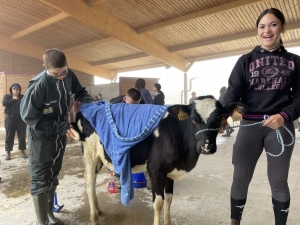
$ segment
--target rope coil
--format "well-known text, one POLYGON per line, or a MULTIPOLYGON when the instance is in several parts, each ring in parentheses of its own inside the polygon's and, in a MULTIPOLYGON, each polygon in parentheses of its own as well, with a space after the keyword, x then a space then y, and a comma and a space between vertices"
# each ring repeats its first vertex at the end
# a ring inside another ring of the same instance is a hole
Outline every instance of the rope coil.
MULTIPOLYGON (((269 152, 265 152, 269 155, 273 157, 278 157, 284 153, 284 146, 290 146, 294 143, 295 139, 293 135, 289 129, 284 125, 283 126, 283 127, 290 135, 292 139, 292 142, 289 144, 284 144, 283 139, 281 133, 278 128, 276 130, 275 128, 276 135, 277 133, 277 138, 278 142, 282 145, 282 149, 280 153, 276 155, 273 154, 269 152)), ((231 127, 233 128, 242 127, 246 127, 261 124, 263 124, 269 117, 268 115, 264 115, 264 121, 257 122, 250 124, 235 126, 231 127)), ((199 130, 195 135, 195 137, 200 133, 207 131, 212 131, 219 130, 219 128, 213 128, 215 129, 210 128, 208 129, 199 130)))

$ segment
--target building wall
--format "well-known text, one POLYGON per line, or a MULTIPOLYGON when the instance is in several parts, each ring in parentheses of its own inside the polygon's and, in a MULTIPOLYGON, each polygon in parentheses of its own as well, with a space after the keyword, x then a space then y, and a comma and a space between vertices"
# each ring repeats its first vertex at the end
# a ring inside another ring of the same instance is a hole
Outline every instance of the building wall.
MULTIPOLYGON (((25 56, 9 52, 2 50, 0 50, 0 72, 4 72, 7 74, 37 74, 44 70, 42 59, 42 54, 41 56, 41 60, 35 59, 25 56)), ((89 86, 94 85, 94 76, 89 74, 74 70, 73 70, 78 78, 82 86, 89 86)), ((29 82, 29 77, 28 80, 29 82)))
POLYGON ((94 76, 89 74, 85 73, 75 70, 72 71, 76 74, 76 75, 79 81, 82 86, 87 87, 94 85, 94 76))
MULTIPOLYGON (((129 77, 120 77, 119 80, 119 94, 122 95, 126 94, 127 90, 131 88, 134 88, 135 86, 136 80, 139 78, 129 77)), ((153 92, 153 90, 152 90, 155 83, 158 83, 158 78, 144 78, 140 77, 145 80, 146 84, 146 88, 149 92, 153 92)))
MULTIPOLYGON (((28 84, 29 80, 44 70, 43 64, 42 60, 34 59, 29 57, 9 52, 0 50, 0 94, 1 102, 4 95, 9 93, 9 88, 12 83, 19 83, 22 88, 22 94, 24 94, 27 89, 28 84)), ((81 85, 87 87, 87 91, 91 89, 89 87, 94 85, 94 76, 89 74, 74 70, 75 73, 81 85)), ((4 108, 1 103, 0 108, 0 127, 4 127, 4 108)), ((40 58, 42 59, 42 54, 40 58)))
MULTIPOLYGON (((5 84, 4 79, 5 75, 4 73, 0 73, 0 96, 4 96, 5 95, 4 88, 4 82, 5 84)), ((0 111, 0 127, 4 127, 4 118, 5 114, 4 113, 4 107, 2 106, 2 102, 1 100, 0 111)))
POLYGON ((88 92, 92 95, 90 96, 94 97, 100 93, 101 93, 104 100, 108 100, 109 101, 113 98, 119 96, 119 83, 112 83, 108 84, 103 84, 91 86, 89 87, 88 92))

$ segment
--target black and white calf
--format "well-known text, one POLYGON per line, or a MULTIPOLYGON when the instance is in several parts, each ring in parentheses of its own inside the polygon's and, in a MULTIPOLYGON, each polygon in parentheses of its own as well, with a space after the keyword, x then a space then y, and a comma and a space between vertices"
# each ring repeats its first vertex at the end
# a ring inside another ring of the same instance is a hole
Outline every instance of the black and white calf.
MULTIPOLYGON (((167 112, 152 135, 151 135, 130 149, 130 156, 132 171, 137 172, 148 170, 152 185, 154 216, 154 225, 159 225, 160 212, 164 207, 164 225, 171 225, 170 210, 170 206, 172 201, 174 180, 183 178, 189 172, 194 168, 198 160, 200 153, 209 154, 215 153, 217 149, 216 140, 221 121, 221 116, 224 110, 220 102, 211 96, 200 96, 191 105, 174 105, 169 107, 167 112), (197 132, 202 130, 206 130, 203 132, 197 132)), ((77 116, 77 123, 78 127, 74 127, 79 133, 80 138, 83 142, 84 148, 84 152, 85 172, 84 176, 86 185, 86 189, 89 200, 90 208, 90 219, 93 225, 100 225, 98 216, 101 212, 98 203, 95 188, 96 174, 104 165, 113 171, 114 169, 111 160, 106 153, 99 137, 89 122, 79 113, 77 116)))

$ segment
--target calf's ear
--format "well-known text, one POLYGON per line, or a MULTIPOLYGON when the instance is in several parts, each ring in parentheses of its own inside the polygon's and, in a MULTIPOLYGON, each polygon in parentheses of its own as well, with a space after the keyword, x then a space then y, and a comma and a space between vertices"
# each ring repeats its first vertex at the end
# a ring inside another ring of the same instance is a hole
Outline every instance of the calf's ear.
POLYGON ((227 114, 231 115, 236 111, 241 114, 244 114, 248 109, 247 105, 243 104, 239 102, 234 102, 227 106, 224 106, 224 109, 227 114))
POLYGON ((248 109, 247 105, 240 103, 236 103, 235 110, 237 110, 240 114, 244 114, 248 109))
POLYGON ((170 106, 168 109, 169 114, 175 118, 179 121, 185 120, 189 118, 188 117, 191 113, 190 107, 185 105, 172 105, 174 106, 170 106))

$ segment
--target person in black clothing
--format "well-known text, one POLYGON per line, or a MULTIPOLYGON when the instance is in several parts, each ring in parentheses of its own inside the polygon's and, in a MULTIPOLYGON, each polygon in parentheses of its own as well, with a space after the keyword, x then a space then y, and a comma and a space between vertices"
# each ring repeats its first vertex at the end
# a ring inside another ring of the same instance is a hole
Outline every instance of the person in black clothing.
POLYGON ((141 97, 147 105, 148 104, 153 104, 153 99, 150 93, 149 92, 146 88, 146 81, 144 79, 140 78, 136 80, 135 87, 136 88, 141 92, 141 97))
POLYGON ((189 104, 192 104, 194 100, 196 100, 197 99, 196 94, 196 92, 192 92, 191 94, 192 96, 189 100, 189 104))
POLYGON ((11 152, 13 149, 15 134, 17 132, 20 153, 22 158, 28 158, 24 151, 26 150, 26 125, 21 118, 20 113, 20 104, 23 97, 21 93, 21 86, 17 83, 13 83, 9 89, 10 94, 6 94, 3 99, 2 104, 5 108, 5 124, 6 134, 5 147, 6 155, 5 160, 11 160, 11 152))
POLYGON ((164 102, 165 97, 164 93, 161 90, 161 85, 159 83, 155 83, 153 89, 153 90, 156 94, 154 98, 153 104, 158 105, 164 105, 165 101, 164 102))
MULTIPOLYGON (((224 96, 226 92, 227 88, 224 86, 220 89, 220 93, 219 100, 223 105, 224 97, 224 96)), ((226 129, 226 134, 222 135, 224 137, 230 137, 231 133, 235 131, 234 130, 229 124, 227 124, 226 129)))
MULTIPOLYGON (((240 102, 248 106, 247 113, 242 115, 243 119, 241 122, 242 127, 239 129, 235 143, 233 147, 232 161, 234 166, 233 180, 231 188, 231 224, 235 225, 239 225, 246 202, 248 190, 257 162, 264 149, 267 154, 267 162, 268 166, 267 170, 272 196, 272 202, 275 220, 275 225, 286 225, 290 203, 290 193, 288 183, 288 178, 289 170, 294 144, 287 145, 293 141, 289 134, 282 126, 284 125, 295 137, 295 130, 293 121, 297 119, 300 115, 300 56, 289 52, 284 48, 281 36, 285 29, 285 18, 283 14, 279 9, 271 8, 263 11, 258 18, 256 23, 258 39, 261 45, 254 48, 251 52, 240 57, 233 69, 228 81, 229 86, 224 97, 224 103, 225 108, 236 102, 240 102), (281 133, 283 141, 286 144, 282 152, 282 146, 278 141, 275 129, 278 129, 281 133), (259 121, 264 123, 261 125, 250 125, 259 121)), ((222 118, 222 124, 226 127, 226 120, 222 118)))
POLYGON ((60 220, 54 216, 52 209, 54 201, 54 195, 58 182, 58 176, 61 169, 66 145, 66 137, 69 136, 75 137, 71 130, 71 126, 68 122, 68 107, 72 96, 74 93, 74 100, 80 103, 90 103, 94 101, 93 99, 81 85, 73 71, 68 66, 66 57, 63 52, 58 49, 49 49, 43 55, 43 63, 45 70, 29 81, 29 85, 20 106, 21 116, 28 126, 29 163, 31 190, 37 221, 36 223, 40 225, 51 224, 63 224, 60 220))

